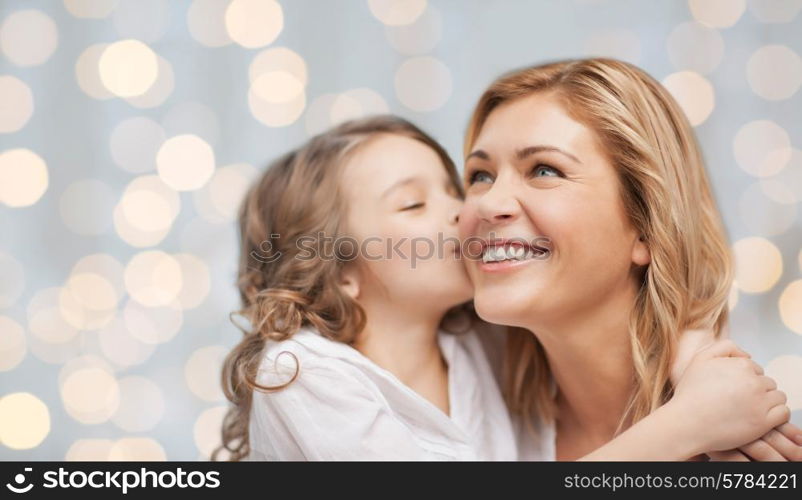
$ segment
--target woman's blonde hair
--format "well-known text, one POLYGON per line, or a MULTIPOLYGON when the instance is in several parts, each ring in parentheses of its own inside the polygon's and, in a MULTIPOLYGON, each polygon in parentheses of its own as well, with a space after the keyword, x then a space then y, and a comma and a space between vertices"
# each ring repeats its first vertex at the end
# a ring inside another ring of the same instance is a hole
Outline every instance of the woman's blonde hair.
MULTIPOLYGON (((277 159, 250 189, 241 206, 239 215, 240 255, 237 283, 243 307, 234 313, 247 321, 248 327, 241 327, 244 336, 225 358, 222 375, 223 391, 232 405, 223 421, 222 444, 211 457, 215 460, 225 448, 229 453, 229 460, 239 461, 250 453, 248 430, 253 390, 269 392, 285 387, 297 377, 280 386, 265 386, 257 383, 257 373, 266 341, 285 341, 302 327, 311 326, 326 338, 350 344, 364 328, 366 314, 357 302, 341 290, 339 283, 341 270, 353 256, 340 254, 342 245, 317 249, 310 259, 308 244, 298 245, 299 240, 324 236, 323 240, 330 241, 344 234, 344 221, 347 208, 339 187, 340 171, 351 155, 370 140, 383 133, 408 137, 429 146, 439 157, 459 195, 464 195, 459 174, 447 153, 435 140, 411 123, 395 116, 381 115, 347 122, 312 138, 304 146, 277 159)), ((460 312, 455 309, 445 319, 460 317, 460 312)))
MULTIPOLYGON (((570 115, 596 132, 619 175, 623 202, 633 226, 643 237, 651 253, 651 262, 645 270, 629 325, 636 386, 618 431, 646 416, 670 397, 670 366, 675 352, 678 332, 692 328, 710 328, 718 336, 727 319, 727 304, 732 278, 732 264, 726 237, 704 166, 703 159, 691 126, 679 106, 666 89, 642 70, 630 64, 612 59, 596 58, 555 62, 512 72, 495 81, 480 98, 470 121, 465 140, 465 156, 469 155, 486 120, 495 108, 510 101, 540 92, 547 93, 558 99, 570 115)), ((505 395, 512 410, 522 414, 528 422, 533 416, 553 420, 555 411, 550 384, 551 376, 543 347, 531 332, 511 327, 508 341, 505 395)))

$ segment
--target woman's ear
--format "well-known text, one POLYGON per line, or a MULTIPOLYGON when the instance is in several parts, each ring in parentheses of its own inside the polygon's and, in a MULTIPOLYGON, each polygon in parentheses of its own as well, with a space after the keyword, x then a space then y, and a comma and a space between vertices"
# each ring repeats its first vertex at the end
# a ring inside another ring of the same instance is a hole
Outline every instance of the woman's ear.
POLYGON ((634 243, 632 253, 632 261, 635 265, 639 266, 643 266, 648 265, 651 261, 651 257, 649 248, 643 235, 641 235, 634 243))
POLYGON ((358 299, 360 291, 359 280, 359 276, 357 270, 352 268, 352 266, 346 266, 346 268, 342 270, 339 285, 342 291, 353 299, 358 299))

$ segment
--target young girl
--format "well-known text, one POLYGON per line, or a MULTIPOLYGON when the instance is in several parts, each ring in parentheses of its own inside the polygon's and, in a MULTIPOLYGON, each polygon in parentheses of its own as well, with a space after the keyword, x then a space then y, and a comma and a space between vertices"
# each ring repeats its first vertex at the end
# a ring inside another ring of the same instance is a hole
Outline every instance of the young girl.
MULTIPOLYGON (((438 143, 407 122, 395 117, 378 117, 346 123, 310 140, 306 145, 276 161, 250 191, 240 211, 241 249, 239 284, 243 305, 241 313, 248 321, 244 337, 226 359, 223 380, 227 396, 234 404, 224 422, 223 443, 231 459, 334 460, 404 459, 409 460, 514 460, 520 457, 514 428, 466 302, 472 297, 472 288, 461 258, 456 226, 463 195, 456 168, 438 143)), ((718 343, 696 355, 674 398, 597 452, 596 458, 684 459, 702 451, 733 448, 759 437, 778 423, 757 412, 773 401, 765 392, 752 390, 760 376, 749 365, 725 356, 744 355, 729 343, 718 343), (718 391, 722 377, 734 384, 730 391, 718 391), (724 421, 713 418, 725 409, 732 411, 724 421)), ((510 298, 499 295, 499 305, 510 298)))

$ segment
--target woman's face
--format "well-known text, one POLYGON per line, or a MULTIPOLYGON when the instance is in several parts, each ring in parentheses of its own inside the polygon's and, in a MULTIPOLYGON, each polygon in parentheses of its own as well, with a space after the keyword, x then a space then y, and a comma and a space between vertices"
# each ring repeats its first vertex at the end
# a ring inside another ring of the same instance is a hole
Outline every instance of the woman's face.
POLYGON ((467 254, 483 256, 465 261, 475 288, 475 305, 479 315, 489 322, 530 328, 576 318, 578 313, 616 299, 637 289, 634 267, 648 263, 648 251, 631 225, 623 205, 618 177, 594 131, 570 117, 556 97, 547 93, 538 93, 502 104, 489 115, 466 161, 464 176, 467 196, 459 218, 460 237, 471 241, 467 254), (505 240, 519 240, 511 245, 505 245, 505 240))
POLYGON ((342 187, 348 205, 347 234, 358 241, 362 247, 358 259, 358 274, 359 294, 381 294, 400 307, 407 305, 415 309, 425 308, 430 311, 445 310, 470 299, 472 293, 471 284, 459 255, 459 241, 456 221, 462 202, 440 158, 431 148, 419 141, 404 136, 382 134, 360 147, 345 165, 342 178, 342 187))

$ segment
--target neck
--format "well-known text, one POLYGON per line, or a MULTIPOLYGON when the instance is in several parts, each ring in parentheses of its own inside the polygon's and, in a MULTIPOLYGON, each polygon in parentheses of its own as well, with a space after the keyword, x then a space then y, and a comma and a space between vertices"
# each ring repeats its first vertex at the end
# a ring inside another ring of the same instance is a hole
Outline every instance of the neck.
POLYGON ((423 314, 418 310, 407 310, 395 304, 366 302, 360 302, 366 313, 366 326, 354 343, 354 347, 378 365, 394 374, 402 383, 419 392, 418 388, 430 386, 432 380, 445 376, 447 381, 447 368, 442 358, 437 338, 439 326, 444 313, 423 314))
POLYGON ((628 329, 629 318, 634 302, 634 295, 630 292, 611 296, 603 302, 550 323, 535 324, 530 327, 544 347, 552 374, 558 388, 556 403, 558 412, 558 428, 571 429, 571 434, 583 436, 581 440, 589 444, 604 444, 612 438, 626 409, 633 387, 633 364, 628 329))

